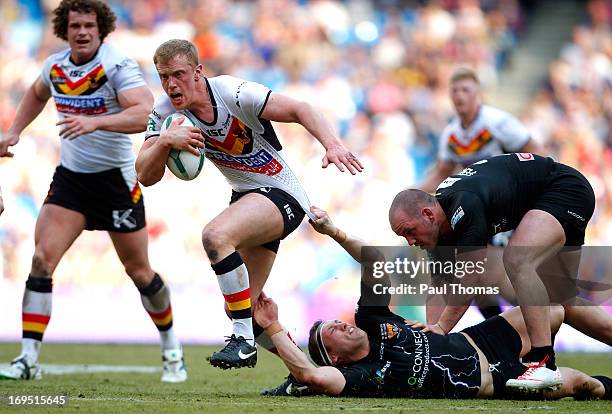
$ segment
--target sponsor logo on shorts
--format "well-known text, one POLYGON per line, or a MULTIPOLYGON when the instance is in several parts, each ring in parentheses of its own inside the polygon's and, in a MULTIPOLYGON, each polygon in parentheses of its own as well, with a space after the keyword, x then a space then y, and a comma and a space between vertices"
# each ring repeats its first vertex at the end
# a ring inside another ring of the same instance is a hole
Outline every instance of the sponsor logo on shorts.
POLYGON ((501 363, 502 362, 499 362, 495 363, 489 363, 488 371, 491 373, 494 372, 500 372, 498 368, 498 367, 501 363))
POLYGON ((499 223, 494 223, 493 226, 493 233, 495 234, 499 233, 506 227, 508 222, 507 218, 503 218, 499 223))
POLYGON ((207 151, 207 157, 217 164, 223 167, 232 169, 242 171, 273 176, 279 173, 283 170, 283 166, 267 151, 263 149, 254 154, 244 157, 238 157, 223 153, 214 151, 207 151))
POLYGON ((133 209, 129 209, 125 210, 113 210, 112 214, 113 220, 113 226, 118 229, 123 225, 127 228, 132 229, 136 228, 137 224, 135 218, 131 217, 131 213, 133 212, 133 209))
POLYGON ((583 222, 586 220, 583 217, 576 213, 569 210, 567 210, 567 213, 578 219, 583 222))
POLYGON ((451 219, 451 220, 450 224, 452 229, 454 230, 456 225, 460 219, 464 216, 464 211, 462 208, 462 206, 459 206, 457 210, 454 213, 451 219))
POLYGON ((285 204, 283 207, 287 215, 289 221, 293 219, 295 217, 289 205, 290 204, 285 204))

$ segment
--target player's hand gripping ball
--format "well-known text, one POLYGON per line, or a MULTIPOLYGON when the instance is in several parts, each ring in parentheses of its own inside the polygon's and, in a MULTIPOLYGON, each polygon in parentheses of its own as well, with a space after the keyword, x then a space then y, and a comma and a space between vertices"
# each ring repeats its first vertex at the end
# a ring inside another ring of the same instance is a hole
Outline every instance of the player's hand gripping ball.
MULTIPOLYGON (((166 164, 169 170, 177 177, 183 180, 192 180, 200 174, 205 160, 205 148, 197 148, 200 154, 199 156, 185 150, 172 149, 169 154, 166 164)), ((161 130, 164 131, 168 129, 173 120, 180 118, 184 118, 184 119, 180 126, 186 126, 191 127, 196 125, 187 117, 180 113, 174 113, 167 117, 163 122, 161 130)))

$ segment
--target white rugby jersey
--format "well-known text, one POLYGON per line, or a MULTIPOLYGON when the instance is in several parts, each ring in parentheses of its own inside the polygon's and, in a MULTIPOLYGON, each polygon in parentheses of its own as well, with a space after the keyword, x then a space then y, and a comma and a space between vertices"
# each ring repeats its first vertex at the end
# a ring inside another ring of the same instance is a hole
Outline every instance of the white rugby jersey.
POLYGON ((451 161, 466 166, 480 160, 510 152, 517 152, 528 142, 530 135, 528 131, 517 118, 506 112, 486 105, 482 105, 475 120, 465 130, 461 125, 460 117, 454 117, 444 130, 440 138, 438 158, 443 161, 451 161))
MULTIPOLYGON (((43 82, 50 88, 60 119, 68 115, 96 116, 113 114, 122 110, 117 98, 119 92, 146 85, 140 69, 136 62, 113 47, 102 43, 94 57, 87 62, 79 65, 72 62, 69 48, 48 57, 44 62, 41 77, 43 82)), ((126 168, 134 163, 134 158, 131 141, 127 134, 98 130, 91 133, 80 136, 72 140, 61 139, 61 165, 74 172, 92 173, 117 168, 126 168)))
POLYGON ((214 110, 214 119, 209 123, 203 121, 187 110, 177 111, 172 105, 168 96, 164 94, 158 98, 151 113, 145 139, 159 135, 162 124, 166 117, 176 112, 180 112, 190 119, 196 127, 200 128, 205 138, 206 156, 220 171, 234 190, 240 192, 263 187, 271 187, 280 189, 288 193, 296 199, 304 211, 310 216, 310 203, 306 194, 297 178, 282 157, 282 147, 269 120, 259 118, 272 91, 263 85, 226 75, 205 79, 214 110))

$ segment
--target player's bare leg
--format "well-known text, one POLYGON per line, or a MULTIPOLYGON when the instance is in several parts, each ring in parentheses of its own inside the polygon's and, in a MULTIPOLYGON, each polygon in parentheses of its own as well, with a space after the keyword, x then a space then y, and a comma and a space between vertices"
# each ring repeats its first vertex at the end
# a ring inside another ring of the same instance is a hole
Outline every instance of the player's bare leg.
POLYGON ((544 399, 557 399, 567 397, 573 397, 576 399, 611 399, 610 390, 609 388, 612 382, 608 377, 593 377, 575 369, 564 367, 560 367, 564 381, 563 385, 558 390, 552 391, 544 391, 544 399), (604 383, 609 385, 607 390, 604 383))
POLYGON ((86 224, 85 217, 80 213, 52 204, 43 204, 37 220, 35 230, 35 247, 30 274, 26 283, 23 299, 22 311, 23 333, 21 354, 12 362, 9 368, 0 372, 0 379, 35 379, 40 378, 40 370, 38 364, 38 360, 44 332, 50 320, 52 308, 52 275, 64 254, 84 229, 86 224))
MULTIPOLYGON (((248 269, 238 251, 242 249, 261 245, 280 238, 283 234, 284 224, 281 213, 273 202, 261 194, 249 193, 244 196, 228 207, 205 227, 202 237, 204 248, 210 260, 231 315, 233 323, 233 333, 224 349, 213 354, 210 359, 210 364, 223 368, 229 368, 246 366, 251 367, 256 364, 256 351, 252 324, 250 279, 248 269)), ((263 267, 271 266, 273 261, 263 267)))
MULTIPOLYGON (((543 397, 547 399, 557 399, 565 397, 573 397, 579 399, 608 399, 612 398, 612 381, 606 377, 592 377, 574 369, 562 367, 560 369, 563 379, 563 384, 558 390, 550 391, 544 391, 543 397), (608 389, 604 384, 608 384, 608 389)), ((513 308, 501 314, 519 334, 523 344, 521 355, 527 354, 531 347, 530 341, 522 314, 518 308, 513 308)), ((550 330, 553 337, 558 331, 561 324, 567 317, 562 306, 556 305, 551 307, 551 323, 550 330)))
POLYGON ((537 272, 539 266, 559 252, 565 242, 565 233, 559 222, 549 213, 539 210, 530 210, 525 215, 515 231, 503 256, 504 265, 509 278, 514 288, 529 335, 532 349, 523 357, 524 362, 529 363, 529 367, 524 374, 516 379, 512 379, 507 382, 508 387, 529 391, 557 387, 562 383, 561 375, 556 366, 550 330, 550 310, 547 290, 537 272))
POLYGON ((538 269, 538 273, 544 273, 543 277, 548 279, 547 287, 552 301, 563 304, 565 310, 565 322, 579 331, 608 345, 612 345, 612 316, 599 306, 578 296, 577 281, 581 255, 581 250, 577 248, 572 250, 562 251, 538 269))
MULTIPOLYGON (((502 317, 507 320, 510 325, 514 328, 521 338, 522 346, 520 356, 527 354, 531 348, 531 344, 530 339, 523 315, 520 308, 514 307, 500 314, 502 317)), ((562 306, 558 305, 552 305, 550 308, 550 322, 549 331, 553 337, 558 331, 564 319, 564 310, 562 306)))
POLYGON ((565 312, 566 313, 565 322, 569 325, 588 336, 598 340, 612 347, 612 316, 601 307, 597 305, 580 298, 575 298, 571 304, 564 304, 565 312))
POLYGON ((127 274, 132 280, 140 292, 142 304, 159 331, 163 367, 162 382, 184 382, 187 378, 187 372, 185 368, 182 349, 173 329, 173 320, 172 309, 169 291, 160 276, 151 268, 148 256, 148 236, 146 227, 134 232, 125 233, 117 232, 109 232, 110 237, 127 274))

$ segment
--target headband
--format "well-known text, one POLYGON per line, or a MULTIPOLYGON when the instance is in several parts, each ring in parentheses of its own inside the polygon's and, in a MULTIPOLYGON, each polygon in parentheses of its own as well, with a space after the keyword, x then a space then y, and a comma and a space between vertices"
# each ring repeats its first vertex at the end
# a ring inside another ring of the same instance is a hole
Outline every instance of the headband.
POLYGON ((323 342, 322 331, 324 328, 331 321, 327 321, 320 323, 316 330, 316 333, 315 333, 317 349, 324 363, 324 365, 331 366, 333 365, 323 342))

